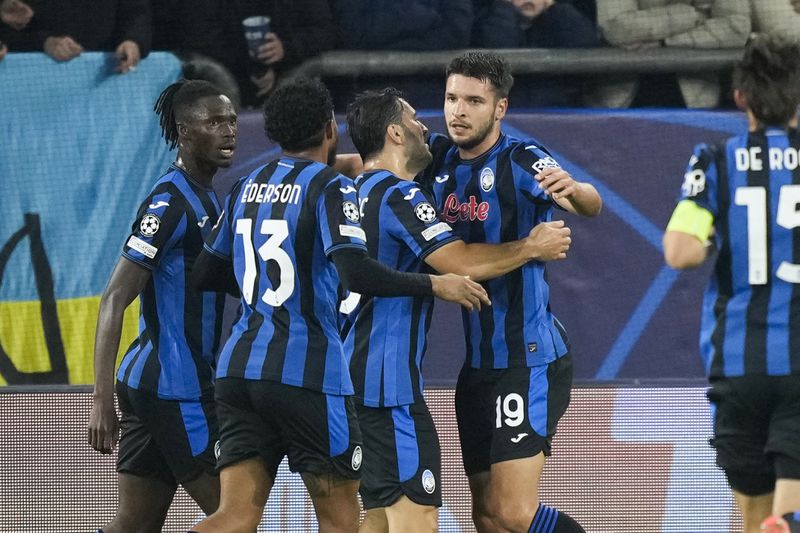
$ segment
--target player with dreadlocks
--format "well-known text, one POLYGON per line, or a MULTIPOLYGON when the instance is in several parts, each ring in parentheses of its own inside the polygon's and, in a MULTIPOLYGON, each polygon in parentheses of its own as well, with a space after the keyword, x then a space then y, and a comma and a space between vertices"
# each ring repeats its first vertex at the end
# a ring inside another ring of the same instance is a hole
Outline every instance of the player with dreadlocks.
POLYGON ((119 259, 101 299, 94 352, 95 375, 93 401, 88 430, 89 445, 104 454, 111 453, 119 438, 118 474, 119 506, 114 520, 100 532, 160 532, 178 484, 182 485, 206 513, 211 514, 219 505, 219 481, 215 471, 214 447, 218 432, 213 395, 212 368, 221 333, 224 294, 197 292, 187 280, 205 239, 221 210, 210 184, 217 169, 230 166, 235 148, 238 119, 231 101, 208 82, 181 80, 164 89, 155 106, 164 137, 171 148, 178 147, 176 160, 143 201, 119 259), (114 405, 114 367, 119 347, 124 311, 138 295, 140 299, 140 335, 129 347, 116 374, 116 392, 122 417, 118 420, 114 405))

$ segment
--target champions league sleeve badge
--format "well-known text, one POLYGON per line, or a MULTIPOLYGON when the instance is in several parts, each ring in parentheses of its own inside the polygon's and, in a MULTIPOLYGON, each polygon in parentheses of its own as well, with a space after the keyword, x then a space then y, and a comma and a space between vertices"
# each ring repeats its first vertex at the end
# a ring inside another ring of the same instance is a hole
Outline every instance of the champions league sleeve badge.
POLYGON ((161 222, 158 216, 152 213, 148 213, 142 217, 141 222, 140 220, 139 230, 142 235, 146 237, 151 237, 157 233, 160 227, 161 222))
POLYGON ((427 224, 435 220, 436 218, 436 211, 430 203, 426 202, 421 202, 415 206, 415 213, 418 219, 427 224))
POLYGON ((356 223, 360 222, 360 216, 358 206, 354 202, 350 201, 345 201, 342 205, 342 209, 345 216, 349 221, 356 223))

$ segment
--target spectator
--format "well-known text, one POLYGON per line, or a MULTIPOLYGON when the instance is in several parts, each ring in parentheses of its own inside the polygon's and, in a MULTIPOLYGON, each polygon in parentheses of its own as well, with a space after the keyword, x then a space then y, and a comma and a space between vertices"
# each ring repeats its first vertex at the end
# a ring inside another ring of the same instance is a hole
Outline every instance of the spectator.
POLYGON ((600 45, 595 25, 592 20, 567 1, 543 0, 494 0, 489 2, 478 0, 476 4, 476 21, 473 38, 473 45, 488 48, 515 48, 520 47, 543 48, 563 48, 596 47, 600 45), (503 31, 497 31, 501 26, 503 31))
MULTIPOLYGON (((152 28, 150 5, 148 0, 30 0, 33 16, 26 28, 13 34, 13 38, 8 44, 21 51, 43 51, 56 61, 68 61, 80 55, 84 50, 113 51, 118 59, 117 72, 125 73, 134 68, 150 51, 152 28)), ((22 12, 18 6, 15 12, 22 12)), ((9 3, 22 3, 17 0, 9 3)))
POLYGON ((334 0, 334 9, 340 32, 339 43, 341 48, 356 50, 390 50, 427 51, 457 49, 469 46, 473 17, 472 3, 462 0, 410 0, 402 2, 395 0, 334 0))
POLYGON ((336 39, 336 31, 328 0, 243 0, 233 3, 226 0, 156 0, 154 4, 155 48, 169 50, 193 56, 200 54, 221 63, 233 74, 239 84, 243 103, 253 105, 272 90, 281 76, 304 61, 334 47, 336 39), (259 52, 258 58, 250 59, 241 21, 255 15, 271 17, 271 31, 259 52))
MULTIPOLYGON (((598 22, 607 41, 614 46, 631 50, 661 46, 680 48, 714 49, 738 47, 743 46, 750 32, 750 8, 747 0, 598 0, 598 22)), ((720 85, 717 73, 691 75, 679 75, 678 82, 686 107, 716 107, 719 101, 720 85)), ((603 85, 595 92, 593 104, 605 107, 628 107, 636 95, 638 84, 636 78, 616 80, 612 83, 603 85)))
POLYGON ((8 51, 8 47, 3 43, 4 34, 14 31, 18 31, 24 29, 30 21, 34 13, 31 7, 27 4, 20 0, 3 0, 0 3, 0 29, 0 61, 4 58, 8 51))
POLYGON ((796 12, 799 14, 800 14, 800 0, 791 0, 791 4, 792 4, 795 11, 796 12))
POLYGON ((785 0, 751 0, 751 13, 753 20, 753 31, 769 34, 789 41, 800 42, 800 0, 794 0, 795 12, 791 4, 785 0))

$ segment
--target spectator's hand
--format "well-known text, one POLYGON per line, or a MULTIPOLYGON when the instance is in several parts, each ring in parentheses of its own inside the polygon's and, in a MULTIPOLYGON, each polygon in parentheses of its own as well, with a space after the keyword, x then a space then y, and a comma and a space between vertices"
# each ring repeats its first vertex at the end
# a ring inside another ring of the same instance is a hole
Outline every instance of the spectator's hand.
POLYGON ((540 15, 554 4, 554 0, 508 0, 514 5, 521 16, 529 20, 532 20, 540 15))
POLYGON ((0 4, 0 20, 17 31, 24 29, 33 17, 34 13, 33 9, 27 4, 20 0, 3 0, 0 4))
POLYGON ((800 14, 800 0, 791 0, 791 3, 795 11, 800 14))
POLYGON ((83 47, 69 36, 55 37, 50 36, 44 41, 44 52, 56 61, 68 61, 80 55, 83 51, 83 47))
POLYGON ((274 69, 270 68, 261 76, 251 76, 250 79, 256 86, 258 90, 255 96, 261 97, 270 93, 275 86, 276 76, 274 69))
POLYGON ((0 42, 0 61, 5 57, 8 51, 8 49, 4 43, 0 42))
POLYGON ((264 44, 258 50, 257 58, 265 64, 270 65, 280 62, 285 57, 285 53, 283 43, 275 33, 271 32, 266 35, 264 44))
POLYGON ((115 51, 115 55, 119 61, 116 71, 124 74, 136 68, 141 58, 140 50, 138 44, 131 40, 126 40, 119 44, 115 51))

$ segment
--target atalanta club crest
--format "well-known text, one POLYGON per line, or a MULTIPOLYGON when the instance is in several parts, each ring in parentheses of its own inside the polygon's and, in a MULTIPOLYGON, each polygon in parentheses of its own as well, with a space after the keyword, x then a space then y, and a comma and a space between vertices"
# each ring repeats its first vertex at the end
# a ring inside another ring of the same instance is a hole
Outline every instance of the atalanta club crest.
POLYGON ((154 214, 147 214, 142 217, 140 224, 140 232, 143 236, 150 237, 156 234, 160 227, 160 221, 159 217, 154 214))
POLYGON ((485 192, 489 192, 493 188, 495 181, 495 177, 494 173, 490 167, 486 167, 481 170, 480 176, 480 183, 481 189, 485 192))
POLYGON ((422 475, 422 481, 423 489, 429 494, 433 494, 436 487, 436 483, 435 478, 432 472, 427 468, 422 475))
POLYGON ((356 446, 353 452, 351 460, 351 466, 354 471, 359 470, 362 463, 362 451, 361 446, 356 446))

